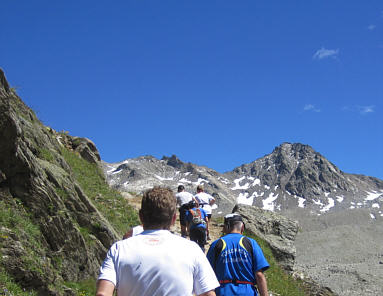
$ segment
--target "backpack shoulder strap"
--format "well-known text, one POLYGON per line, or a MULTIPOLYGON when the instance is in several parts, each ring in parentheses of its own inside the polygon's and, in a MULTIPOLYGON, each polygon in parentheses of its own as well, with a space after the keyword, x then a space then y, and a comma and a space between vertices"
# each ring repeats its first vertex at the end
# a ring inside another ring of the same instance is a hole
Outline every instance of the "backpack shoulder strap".
POLYGON ((250 240, 250 239, 245 236, 243 236, 240 240, 239 242, 240 246, 246 250, 250 255, 252 262, 254 262, 253 259, 253 249, 252 244, 250 240))
POLYGON ((214 248, 214 270, 216 267, 216 263, 220 254, 226 247, 226 242, 225 242, 222 237, 216 244, 214 248))

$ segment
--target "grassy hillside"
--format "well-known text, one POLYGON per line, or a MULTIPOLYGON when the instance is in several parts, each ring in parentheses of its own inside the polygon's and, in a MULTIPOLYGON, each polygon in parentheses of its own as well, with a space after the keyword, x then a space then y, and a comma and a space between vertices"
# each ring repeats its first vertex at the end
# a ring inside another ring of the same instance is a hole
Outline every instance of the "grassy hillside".
MULTIPOLYGON (((105 181, 101 169, 96 165, 90 163, 82 158, 76 153, 62 147, 61 154, 70 167, 75 179, 92 202, 118 233, 122 236, 130 226, 137 225, 139 221, 137 213, 119 193, 109 187, 105 181)), ((42 238, 39 226, 35 224, 28 211, 18 199, 10 196, 5 192, 0 192, 0 248, 7 243, 7 239, 11 236, 16 236, 23 239, 23 248, 28 256, 23 261, 29 264, 21 267, 34 272, 46 272, 45 265, 49 265, 49 271, 55 274, 60 267, 60 262, 53 262, 52 258, 48 259, 44 258, 41 251, 42 247, 40 243, 42 238)), ((0 251, 0 295, 39 295, 36 291, 26 291, 19 286, 12 277, 8 274, 6 269, 2 263, 3 257, 0 251)), ((75 295, 94 295, 95 291, 95 278, 91 278, 82 282, 71 282, 61 283, 60 287, 56 287, 56 290, 62 291, 63 287, 70 287, 75 293, 75 295)), ((91 236, 87 235, 88 229, 81 227, 80 229, 83 236, 88 238, 90 244, 91 236)), ((44 159, 54 162, 55 160, 51 156, 44 159)), ((61 196, 66 192, 57 192, 61 196)))
POLYGON ((118 233, 122 236, 130 226, 139 224, 139 221, 137 213, 122 196, 118 191, 111 189, 105 181, 101 169, 96 165, 88 162, 82 158, 76 153, 63 148, 61 152, 66 161, 71 167, 77 181, 86 194, 93 202, 97 208, 111 224, 118 233))

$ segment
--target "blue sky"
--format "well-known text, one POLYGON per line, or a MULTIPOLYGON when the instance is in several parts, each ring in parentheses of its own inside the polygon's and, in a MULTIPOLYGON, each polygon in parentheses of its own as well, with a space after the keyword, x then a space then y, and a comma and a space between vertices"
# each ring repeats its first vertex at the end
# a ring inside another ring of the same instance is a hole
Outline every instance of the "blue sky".
POLYGON ((67 131, 74 136, 87 137, 94 141, 104 161, 113 162, 148 154, 159 158, 176 154, 181 160, 207 166, 222 173, 262 157, 284 142, 299 142, 311 146, 345 172, 365 174, 383 179, 383 1, 257 1, 253 0, 229 1, 192 0, 78 1, 3 0, 0 13, 0 63, 11 85, 16 88, 19 95, 37 114, 43 123, 59 131, 67 131))

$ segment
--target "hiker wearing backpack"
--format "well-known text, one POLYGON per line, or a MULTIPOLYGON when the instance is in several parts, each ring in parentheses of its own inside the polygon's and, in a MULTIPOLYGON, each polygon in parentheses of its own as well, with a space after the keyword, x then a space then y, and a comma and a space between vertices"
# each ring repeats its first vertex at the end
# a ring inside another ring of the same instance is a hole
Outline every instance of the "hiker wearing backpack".
POLYGON ((207 253, 207 257, 216 274, 221 287, 216 288, 216 295, 223 295, 227 296, 234 295, 258 295, 257 290, 259 291, 260 296, 268 296, 267 282, 263 272, 270 267, 261 249, 255 240, 242 235, 244 229, 244 225, 242 218, 239 214, 233 213, 225 216, 224 221, 223 231, 226 235, 219 239, 213 242, 207 253))
POLYGON ((198 207, 198 204, 191 200, 190 204, 190 208, 187 213, 186 218, 188 225, 190 240, 196 242, 200 247, 205 252, 206 237, 207 219, 207 215, 204 209, 198 207))
POLYGON ((203 185, 198 185, 197 188, 197 194, 194 196, 199 205, 200 208, 204 209, 207 215, 207 221, 206 228, 207 236, 207 240, 210 240, 209 231, 209 222, 211 218, 212 214, 212 206, 215 202, 215 198, 209 194, 205 192, 204 193, 204 189, 203 185))
POLYGON ((139 214, 144 230, 141 234, 114 243, 109 250, 101 267, 97 283, 96 296, 112 296, 116 288, 118 296, 148 296, 159 295, 163 296, 186 295, 215 296, 214 289, 220 285, 205 255, 195 243, 173 234, 169 230, 176 220, 176 197, 170 188, 155 187, 144 193, 139 214))
POLYGON ((187 227, 186 214, 189 209, 189 202, 195 200, 193 195, 185 190, 184 186, 183 185, 179 185, 177 191, 178 189, 178 193, 176 195, 177 202, 177 206, 179 207, 180 218, 181 234, 182 238, 187 236, 187 227))

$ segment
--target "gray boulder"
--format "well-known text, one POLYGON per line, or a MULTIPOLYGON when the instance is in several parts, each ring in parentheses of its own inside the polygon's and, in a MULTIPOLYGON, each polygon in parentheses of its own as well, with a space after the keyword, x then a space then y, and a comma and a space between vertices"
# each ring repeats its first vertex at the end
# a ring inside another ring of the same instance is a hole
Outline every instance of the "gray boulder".
POLYGON ((296 252, 294 241, 298 231, 298 222, 285 217, 273 212, 265 210, 252 206, 239 204, 234 207, 233 212, 239 213, 243 218, 247 230, 253 233, 257 236, 266 241, 272 249, 273 253, 277 260, 284 269, 292 272, 294 264, 296 252))
POLYGON ((90 162, 95 164, 99 164, 101 160, 101 158, 96 146, 90 139, 78 137, 73 137, 72 139, 72 143, 73 149, 79 153, 82 157, 83 158, 90 162))

